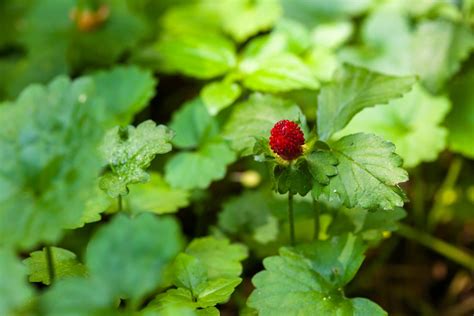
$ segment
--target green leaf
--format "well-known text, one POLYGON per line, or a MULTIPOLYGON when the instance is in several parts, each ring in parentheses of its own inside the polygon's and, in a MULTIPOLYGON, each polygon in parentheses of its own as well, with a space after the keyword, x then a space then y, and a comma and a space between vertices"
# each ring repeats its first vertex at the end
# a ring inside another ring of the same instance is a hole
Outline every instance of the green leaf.
POLYGON ((150 172, 150 181, 143 184, 137 184, 130 188, 130 193, 126 198, 130 211, 134 213, 151 212, 159 214, 173 213, 189 205, 189 193, 185 190, 173 188, 165 181, 161 175, 155 172, 150 172))
POLYGON ((374 133, 394 143, 398 153, 404 160, 404 167, 411 168, 422 162, 433 161, 437 158, 440 152, 446 148, 446 142, 447 132, 446 128, 440 126, 450 108, 450 103, 448 99, 442 96, 436 97, 432 96, 428 93, 419 85, 415 85, 414 89, 405 95, 403 98, 391 101, 388 105, 382 105, 371 108, 365 109, 353 118, 346 128, 336 134, 336 137, 352 134, 359 132, 374 133))
POLYGON ((368 70, 348 65, 345 65, 344 69, 339 73, 333 82, 322 88, 318 98, 317 123, 319 137, 323 140, 329 139, 333 134, 346 126, 355 114, 367 107, 386 103, 392 99, 401 97, 402 95, 410 90, 415 81, 415 77, 396 77, 368 71, 368 70))
POLYGON ((128 185, 135 183, 143 183, 149 181, 149 175, 144 171, 149 165, 156 155, 169 152, 171 148, 170 142, 174 134, 170 129, 163 125, 156 125, 153 121, 147 120, 136 127, 130 126, 123 129, 116 127, 108 131, 105 136, 101 148, 104 158, 111 170, 101 177, 99 186, 112 197, 116 197, 120 195, 126 195, 128 192, 128 185))
POLYGON ((370 209, 378 209, 389 210, 395 207, 402 207, 406 197, 397 184, 408 180, 408 173, 401 168, 402 160, 395 152, 395 146, 379 137, 374 135, 360 133, 343 137, 331 146, 332 153, 339 161, 337 167, 338 174, 330 179, 330 183, 322 188, 316 187, 312 192, 317 198, 321 195, 328 200, 342 201, 345 206, 350 208, 359 207, 370 209))
POLYGON ((225 142, 219 141, 214 141, 205 144, 195 152, 182 152, 175 155, 168 161, 165 167, 165 180, 173 187, 184 189, 190 189, 199 188, 203 189, 209 186, 212 181, 219 180, 225 176, 228 165, 236 160, 236 155, 225 142))
POLYGON ((340 46, 349 39, 352 34, 353 30, 353 26, 351 22, 347 21, 337 21, 335 22, 322 24, 315 27, 312 33, 312 41, 314 46, 319 47, 323 47, 331 49, 334 49, 340 46))
POLYGON ((29 87, 13 102, 8 102, 0 107, 0 238, 2 245, 10 245, 27 249, 41 242, 51 243, 59 238, 63 228, 77 225, 83 213, 100 169, 100 155, 97 148, 103 133, 101 122, 102 107, 93 94, 93 82, 86 78, 73 81, 60 77, 47 86, 34 85, 29 87))
POLYGON ((283 53, 263 59, 257 59, 243 60, 239 67, 244 76, 243 85, 252 90, 268 92, 282 92, 299 89, 317 89, 319 84, 308 66, 303 63, 303 61, 293 54, 283 53))
POLYGON ((181 246, 180 232, 176 221, 164 217, 158 218, 150 214, 142 214, 132 219, 120 214, 114 217, 113 221, 99 230, 89 243, 86 255, 86 262, 91 275, 104 283, 115 297, 128 298, 135 302, 154 289, 162 278, 163 269, 177 253, 181 246))
POLYGON ((178 111, 174 112, 170 124, 170 128, 176 133, 176 137, 173 138, 173 145, 179 148, 194 148, 199 146, 218 134, 218 126, 216 121, 209 113, 201 99, 197 98, 193 100, 185 103, 178 111))
MULTIPOLYGON (((56 280, 77 276, 84 276, 87 274, 85 266, 77 260, 76 254, 68 250, 56 247, 51 247, 52 259, 56 280)), ((40 282, 47 285, 51 285, 51 282, 48 270, 48 265, 46 251, 45 249, 30 253, 30 257, 22 261, 29 270, 29 282, 40 282)))
MULTIPOLYGON (((207 270, 205 266, 196 257, 189 255, 185 253, 180 253, 176 258, 173 264, 173 268, 175 279, 174 284, 178 287, 189 289, 193 295, 197 295, 197 289, 199 285, 205 283, 207 280, 207 270)), ((212 304, 211 306, 216 304, 212 304)))
POLYGON ((266 243, 277 238, 278 231, 277 220, 272 214, 271 206, 268 200, 268 196, 259 191, 246 191, 237 197, 235 197, 224 203, 222 211, 218 215, 218 226, 227 233, 235 234, 252 233, 254 239, 262 243, 266 243))
POLYGON ((419 25, 413 37, 413 67, 415 72, 419 74, 427 88, 431 91, 438 91, 447 80, 460 69, 462 61, 467 58, 474 47, 474 36, 471 29, 467 26, 456 24, 441 20, 424 22, 419 25))
POLYGON ((456 152, 459 152, 468 157, 474 159, 474 142, 473 138, 474 124, 474 90, 471 88, 474 84, 474 71, 472 70, 464 75, 456 79, 449 88, 449 94, 452 101, 453 107, 446 120, 446 125, 449 130, 448 140, 450 149, 456 152))
POLYGON ((224 137, 231 141, 231 147, 243 155, 248 155, 252 154, 256 138, 261 137, 268 138, 270 135, 270 130, 277 121, 284 119, 293 120, 293 121, 304 120, 304 117, 297 105, 285 100, 268 95, 256 93, 250 96, 248 100, 237 104, 224 128, 224 137))
POLYGON ((163 38, 156 46, 157 52, 161 58, 163 70, 170 72, 179 72, 185 75, 202 79, 209 79, 221 75, 225 73, 235 66, 236 62, 235 49, 233 43, 227 40, 225 37, 211 34, 200 33, 195 34, 171 36, 163 38))
POLYGON ((28 285, 26 277, 27 275, 27 270, 21 263, 11 250, 6 248, 0 248, 0 280, 2 280, 2 284, 0 287, 0 315, 17 315, 17 311, 21 315, 21 311, 32 297, 33 291, 28 285))
POLYGON ((155 93, 155 88, 157 84, 150 71, 142 70, 134 66, 118 66, 109 71, 102 71, 95 73, 91 76, 95 84, 97 95, 102 99, 106 106, 107 115, 112 117, 110 125, 125 125, 130 123, 134 115, 143 109, 148 103, 155 93))
POLYGON ((245 0, 243 1, 223 1, 219 6, 224 30, 230 34, 237 42, 242 42, 251 36, 256 34, 261 31, 265 31, 271 28, 280 16, 282 11, 278 0, 259 0, 255 1, 245 0))
POLYGON ((280 194, 284 194, 289 192, 292 194, 299 194, 304 197, 312 188, 313 184, 313 180, 309 171, 307 162, 304 160, 298 160, 295 164, 291 164, 286 166, 277 165, 274 170, 275 184, 275 188, 280 194))
POLYGON ((61 316, 99 316, 103 315, 118 316, 119 314, 116 307, 116 303, 110 294, 106 284, 100 281, 92 279, 75 277, 66 279, 59 281, 52 287, 40 298, 39 306, 42 315, 61 316))
POLYGON ((196 290, 197 294, 197 305, 204 308, 209 307, 215 306, 217 304, 225 303, 229 300, 230 296, 234 291, 235 287, 241 283, 242 279, 240 278, 217 278, 200 284, 196 290))
POLYGON ((230 244, 229 240, 225 239, 217 239, 213 237, 195 238, 187 247, 185 252, 197 258, 206 266, 209 279, 220 278, 231 278, 239 276, 242 272, 242 266, 240 262, 248 256, 246 247, 240 244, 230 244))
POLYGON ((342 208, 333 210, 333 218, 328 228, 327 233, 332 236, 337 235, 343 235, 348 233, 352 233, 359 236, 365 240, 379 240, 383 238, 386 231, 396 231, 398 228, 397 222, 406 216, 406 212, 400 208, 396 208, 393 210, 385 210, 369 211, 359 208, 352 209, 342 208))
POLYGON ((221 81, 213 82, 205 86, 201 91, 201 97, 208 111, 212 115, 216 115, 217 113, 231 105, 241 94, 241 90, 240 86, 236 83, 230 82, 225 81, 221 81))
POLYGON ((338 160, 330 151, 316 150, 305 156, 308 166, 309 171, 313 177, 319 184, 323 185, 327 185, 330 181, 330 177, 337 175, 337 168, 338 160))
POLYGON ((269 257, 263 260, 265 270, 257 274, 252 280, 256 288, 252 293, 248 301, 249 306, 258 310, 259 315, 341 315, 354 316, 377 315, 388 315, 374 303, 364 299, 349 299, 345 297, 341 288, 352 279, 362 263, 364 256, 365 247, 361 240, 351 235, 346 235, 341 237, 334 237, 330 240, 318 241, 292 248, 280 248, 279 256, 269 257))

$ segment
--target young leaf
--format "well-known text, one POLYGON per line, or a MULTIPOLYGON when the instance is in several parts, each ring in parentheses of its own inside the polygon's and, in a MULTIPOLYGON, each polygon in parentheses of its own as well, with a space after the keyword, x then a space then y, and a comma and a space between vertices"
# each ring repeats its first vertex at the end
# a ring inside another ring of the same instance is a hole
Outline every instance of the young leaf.
POLYGON ((214 141, 205 144, 195 152, 181 152, 172 157, 167 163, 165 167, 165 179, 172 187, 184 189, 190 189, 199 188, 203 189, 209 186, 212 181, 221 179, 225 176, 228 165, 236 160, 236 155, 225 142, 219 141, 214 141))
POLYGON ((157 83, 150 71, 142 70, 134 66, 120 66, 108 71, 102 71, 95 73, 91 76, 95 84, 96 92, 105 104, 107 116, 111 118, 110 126, 119 125, 126 125, 130 123, 134 115, 143 109, 148 103, 155 93, 155 88, 157 83))
POLYGON ((305 119, 297 105, 285 100, 277 98, 272 96, 255 93, 246 101, 235 105, 232 113, 227 123, 224 128, 224 137, 231 141, 231 145, 234 150, 238 151, 243 155, 248 155, 252 154, 256 138, 261 137, 269 138, 270 134, 270 130, 277 121, 284 119, 296 121, 305 119))
POLYGON ((209 79, 223 74, 235 66, 236 62, 235 49, 233 43, 229 41, 224 37, 217 35, 200 33, 186 35, 182 34, 178 36, 170 36, 163 39, 156 46, 157 52, 162 60, 163 71, 179 72, 189 76, 201 79, 209 79))
POLYGON ((308 66, 303 63, 297 56, 287 53, 271 56, 264 59, 254 59, 242 61, 240 68, 244 75, 243 83, 247 88, 258 91, 269 92, 282 92, 299 89, 317 89, 319 84, 308 66))
POLYGON ((17 311, 21 314, 20 309, 31 299, 33 292, 26 280, 27 270, 16 257, 13 252, 9 249, 1 247, 0 250, 0 280, 2 280, 2 286, 0 286, 0 315, 17 315, 17 311))
POLYGON ((379 137, 374 135, 360 133, 346 136, 334 143, 331 147, 334 156, 338 159, 337 176, 331 177, 328 185, 323 187, 315 186, 313 193, 316 197, 323 196, 329 200, 341 200, 348 208, 359 207, 370 209, 380 209, 387 210, 403 206, 405 196, 397 184, 408 180, 408 173, 401 168, 402 160, 395 152, 395 146, 379 137))
POLYGON ((346 128, 336 134, 336 136, 353 134, 359 132, 374 133, 394 143, 398 153, 404 160, 404 166, 409 168, 414 167, 422 162, 435 160, 440 152, 445 148, 446 142, 447 130, 440 125, 450 108, 450 104, 448 99, 442 96, 436 97, 432 96, 428 93, 419 85, 415 85, 413 90, 408 93, 402 98, 391 101, 388 105, 382 105, 365 109, 353 118, 346 128))
POLYGON ((158 218, 150 214, 142 214, 132 219, 120 214, 115 216, 112 222, 100 229, 89 243, 86 255, 86 264, 92 276, 105 284, 110 292, 117 298, 128 298, 135 302, 157 286, 162 277, 164 267, 177 253, 181 246, 180 232, 177 223, 170 218, 158 218))
MULTIPOLYGON (((84 276, 87 274, 85 266, 77 260, 76 256, 73 252, 57 247, 51 247, 52 259, 56 279, 59 280, 65 278, 76 276, 84 276)), ((45 249, 30 253, 30 257, 22 261, 29 270, 29 282, 40 282, 46 285, 50 285, 51 282, 48 270, 48 264, 45 249)))
POLYGON ((219 82, 213 82, 205 86, 201 91, 201 97, 210 115, 216 115, 217 113, 231 105, 241 94, 241 90, 240 86, 236 83, 232 82, 221 81, 219 82))
POLYGON ((346 126, 355 114, 367 107, 386 103, 392 99, 401 97, 402 95, 410 90, 415 81, 415 77, 396 77, 368 71, 368 70, 349 65, 345 65, 343 69, 336 77, 333 82, 322 88, 318 98, 317 122, 318 130, 318 134, 321 140, 328 140, 333 134, 346 126))
POLYGON ((59 237, 63 228, 75 225, 79 222, 94 185, 97 175, 100 171, 100 155, 97 148, 103 133, 102 126, 100 122, 102 110, 101 105, 94 96, 92 80, 86 78, 73 81, 60 77, 47 86, 33 85, 24 90, 16 101, 0 105, 0 193, 0 239, 4 245, 10 245, 23 248, 31 248, 40 241, 53 242, 59 237))
POLYGON ((337 175, 337 169, 336 167, 339 162, 337 158, 330 151, 316 150, 305 156, 307 163, 309 171, 313 177, 319 184, 324 185, 328 185, 331 177, 337 175))
POLYGON ((362 263, 364 256, 365 247, 361 241, 352 235, 346 235, 323 241, 316 241, 310 244, 299 246, 295 248, 280 248, 279 256, 269 257, 263 260, 265 270, 257 274, 252 280, 256 288, 252 293, 248 301, 249 306, 258 310, 260 316, 277 315, 350 315, 356 316, 375 315, 388 315, 378 305, 367 300, 358 298, 352 299, 345 298, 341 288, 352 279, 362 263))
POLYGON ((470 87, 474 87, 474 71, 472 70, 464 75, 456 79, 449 88, 449 93, 453 104, 453 108, 446 120, 446 125, 449 130, 449 134, 448 139, 451 150, 459 152, 468 157, 474 159, 474 141, 473 137, 474 127, 474 90, 470 87))
POLYGON ((237 277, 235 278, 216 278, 200 284, 196 290, 197 294, 197 305, 203 308, 215 306, 216 304, 220 304, 225 303, 229 300, 230 296, 234 291, 235 287, 241 283, 242 279, 237 277))
POLYGON ((100 187, 112 197, 116 197, 120 195, 126 195, 128 192, 128 185, 135 183, 143 183, 149 181, 149 175, 144 171, 149 165, 156 155, 169 152, 171 148, 170 142, 174 134, 170 129, 163 125, 156 125, 153 121, 149 120, 142 123, 136 127, 130 126, 124 129, 116 127, 108 131, 104 138, 101 148, 103 155, 111 170, 104 175, 100 181, 100 187))
POLYGON ((211 116, 202 100, 197 98, 182 105, 180 109, 173 114, 172 119, 169 125, 170 127, 176 134, 172 141, 174 146, 185 149, 198 147, 198 146, 203 144, 211 138, 218 134, 218 125, 215 119, 211 116))
POLYGON ((130 188, 130 193, 126 198, 130 211, 134 213, 151 212, 158 214, 173 213, 184 207, 189 206, 189 193, 185 190, 173 188, 165 181, 161 175, 155 172, 150 172, 150 181, 143 184, 137 184, 130 188))
POLYGON ((199 259, 206 267, 208 272, 208 276, 210 279, 219 278, 230 278, 239 276, 242 272, 242 266, 240 262, 248 256, 246 247, 240 244, 230 244, 229 240, 225 239, 217 239, 213 237, 204 237, 195 239, 190 243, 184 252, 199 259))

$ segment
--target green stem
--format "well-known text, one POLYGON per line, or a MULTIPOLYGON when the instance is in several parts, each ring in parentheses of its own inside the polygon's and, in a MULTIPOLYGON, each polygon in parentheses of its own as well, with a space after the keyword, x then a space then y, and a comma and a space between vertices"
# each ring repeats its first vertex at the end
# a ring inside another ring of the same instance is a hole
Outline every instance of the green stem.
POLYGON ((432 231, 441 218, 444 208, 443 197, 446 191, 451 190, 455 185, 459 176, 460 172, 462 168, 462 159, 459 157, 455 157, 450 164, 447 174, 444 180, 439 189, 435 194, 433 207, 431 209, 428 218, 428 230, 432 231))
POLYGON ((50 285, 52 285, 55 279, 55 271, 53 259, 52 250, 50 246, 48 246, 44 248, 44 249, 46 256, 46 261, 47 267, 50 283, 50 285))
POLYGON ((399 227, 397 231, 398 234, 406 238, 414 241, 426 247, 431 249, 436 252, 469 269, 470 270, 474 270, 474 257, 463 250, 452 245, 444 241, 421 231, 419 231, 405 224, 399 223, 399 227))
POLYGON ((313 240, 317 240, 319 239, 320 225, 320 206, 318 202, 313 196, 313 201, 314 219, 314 233, 313 240))
POLYGON ((293 195, 290 191, 288 194, 288 208, 289 224, 290 238, 290 242, 291 246, 294 246, 295 244, 295 238, 294 223, 294 219, 293 200, 293 195))
POLYGON ((119 195, 118 198, 118 212, 122 212, 123 208, 123 200, 122 195, 119 195))

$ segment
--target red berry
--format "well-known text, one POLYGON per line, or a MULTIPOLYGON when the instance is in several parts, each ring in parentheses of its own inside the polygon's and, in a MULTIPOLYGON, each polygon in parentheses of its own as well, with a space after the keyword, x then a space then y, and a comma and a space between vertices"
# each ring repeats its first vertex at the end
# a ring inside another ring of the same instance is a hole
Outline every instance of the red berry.
POLYGON ((305 142, 304 135, 299 126, 295 123, 291 121, 287 120, 281 120, 274 125, 270 133, 270 146, 273 151, 281 157, 286 160, 292 160, 297 158, 301 155, 303 151, 302 146, 305 142))

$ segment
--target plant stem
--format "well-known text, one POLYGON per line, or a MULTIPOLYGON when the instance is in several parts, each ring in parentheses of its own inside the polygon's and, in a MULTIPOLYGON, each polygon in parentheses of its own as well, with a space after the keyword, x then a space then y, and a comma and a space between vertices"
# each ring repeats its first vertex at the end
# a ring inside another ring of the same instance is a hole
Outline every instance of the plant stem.
POLYGON ((55 279, 55 271, 53 259, 52 250, 50 246, 46 246, 44 249, 46 256, 46 261, 47 267, 50 283, 50 285, 52 285, 55 279))
POLYGON ((288 194, 288 209, 289 223, 290 241, 290 245, 293 246, 295 245, 295 240, 294 221, 293 201, 293 195, 290 190, 290 192, 288 194))
POLYGON ((452 189, 455 185, 459 176, 460 172, 462 168, 462 159, 459 157, 455 157, 450 164, 447 174, 444 180, 439 189, 435 194, 433 207, 432 207, 428 216, 428 230, 431 231, 433 230, 440 219, 441 219, 444 208, 443 201, 443 197, 446 192, 452 189))
POLYGON ((405 224, 399 223, 399 227, 397 231, 398 234, 406 238, 414 241, 426 247, 431 249, 436 252, 469 269, 470 270, 474 270, 474 257, 463 250, 452 245, 442 240, 432 236, 431 235, 415 229, 405 224))
POLYGON ((313 202, 314 220, 314 233, 313 240, 317 240, 319 239, 320 225, 320 206, 318 202, 313 196, 313 202))

